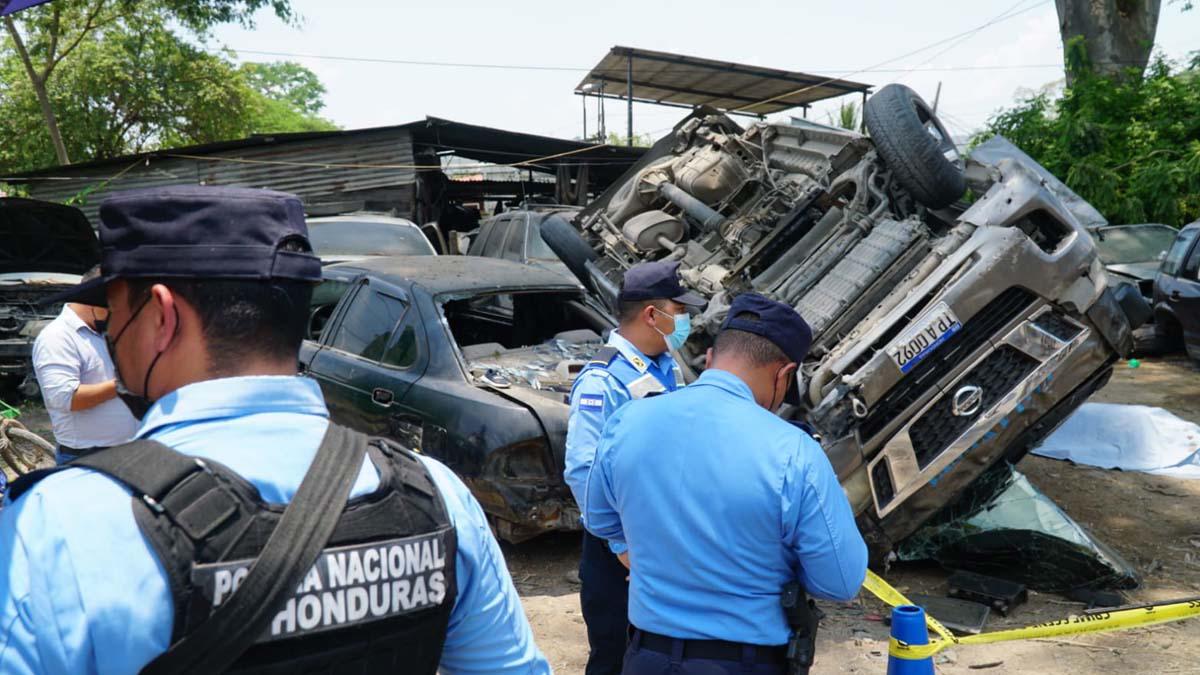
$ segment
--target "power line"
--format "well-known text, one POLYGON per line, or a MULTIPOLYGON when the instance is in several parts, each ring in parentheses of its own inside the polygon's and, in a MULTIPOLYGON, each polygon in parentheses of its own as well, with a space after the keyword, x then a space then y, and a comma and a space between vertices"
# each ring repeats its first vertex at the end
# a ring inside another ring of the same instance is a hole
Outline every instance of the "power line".
POLYGON ((1021 0, 990 22, 982 25, 953 42, 924 61, 909 69, 892 81, 899 82, 918 68, 924 66, 962 44, 989 26, 996 22, 1008 19, 1040 6, 1041 2, 1019 11, 1015 11, 1029 0, 1021 0))
MULTIPOLYGON (((597 69, 584 67, 523 64, 489 64, 397 59, 289 52, 240 49, 232 47, 228 49, 238 54, 351 62, 434 67, 469 68, 496 70, 516 70, 562 72, 613 72, 624 76, 626 69, 597 69)), ((1061 63, 1047 63, 992 65, 942 66, 928 68, 851 68, 847 67, 831 68, 805 68, 800 70, 844 75, 864 72, 881 73, 982 71, 995 71, 1029 69, 1063 68, 1061 63)), ((664 68, 655 72, 693 72, 685 68, 664 68)), ((224 51, 215 47, 212 51, 224 51)))
POLYGON ((312 54, 228 48, 237 53, 282 57, 289 58, 306 58, 336 61, 441 67, 505 70, 517 70, 587 72, 591 69, 565 66, 533 65, 452 62, 421 60, 342 56, 323 54, 312 54))
MULTIPOLYGON (((1038 3, 1016 13, 1011 13, 1010 9, 979 26, 893 58, 878 63, 872 66, 855 71, 849 74, 869 72, 877 68, 928 50, 958 39, 966 35, 972 35, 987 27, 1015 17, 1029 10, 1049 4, 1052 0, 1043 0, 1038 3)), ((779 95, 738 108, 736 111, 742 111, 802 93, 824 85, 832 83, 835 79, 829 79, 824 82, 806 86, 795 91, 779 95)), ((1018 4, 1023 4, 1025 0, 1018 4)))

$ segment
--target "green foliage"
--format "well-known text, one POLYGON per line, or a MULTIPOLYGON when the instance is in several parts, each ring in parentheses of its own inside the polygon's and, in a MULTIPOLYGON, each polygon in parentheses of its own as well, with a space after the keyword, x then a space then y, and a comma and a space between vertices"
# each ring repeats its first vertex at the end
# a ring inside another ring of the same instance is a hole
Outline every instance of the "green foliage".
MULTIPOLYGON (((58 20, 58 29, 82 36, 77 46, 57 66, 46 84, 70 158, 76 162, 162 148, 240 138, 253 134, 325 130, 337 127, 317 114, 323 107, 324 88, 316 75, 296 63, 235 64, 226 53, 205 51, 191 36, 178 32, 181 21, 152 2, 123 7, 122 13, 109 15, 102 26, 80 33, 81 26, 69 25, 66 20, 87 22, 87 15, 69 0, 56 0, 64 9, 58 20)), ((0 139, 0 170, 16 172, 58 164, 32 84, 8 37, 0 43, 0 139)), ((45 19, 36 17, 25 28, 33 61, 38 64, 52 48, 36 23, 45 19)), ((249 6, 254 3, 214 3, 209 7, 249 6)))
POLYGON ((1159 56, 1150 65, 1144 74, 1114 80, 1091 74, 1084 60, 1067 58, 1078 66, 1072 86, 1056 101, 1042 94, 1028 99, 990 118, 985 132, 973 140, 977 144, 995 134, 1002 134, 1063 180, 1113 223, 1159 222, 1179 226, 1200 217, 1200 57, 1181 69, 1159 56))
POLYGON ((324 107, 325 88, 315 73, 292 61, 270 63, 243 63, 236 73, 248 89, 248 104, 243 125, 243 135, 254 133, 284 133, 335 130, 339 127, 318 115, 324 107))
MULTIPOLYGON (((649 134, 640 134, 634 133, 632 146, 637 147, 649 147, 653 146, 655 139, 649 134)), ((627 146, 628 136, 618 134, 614 132, 609 132, 606 143, 611 146, 618 146, 622 147, 627 146)))
POLYGON ((316 75, 304 67, 294 62, 285 61, 270 63, 245 63, 240 67, 241 72, 251 86, 272 100, 289 104, 292 109, 310 115, 317 115, 324 106, 323 98, 326 92, 325 88, 316 75))
POLYGON ((8 31, 0 35, 0 139, 0 170, 19 171, 57 164, 47 118, 38 102, 36 85, 43 82, 69 158, 76 162, 159 148, 239 138, 250 134, 322 130, 336 128, 317 114, 323 107, 324 88, 314 74, 296 63, 236 65, 228 54, 204 49, 211 28, 224 23, 253 25, 254 13, 265 8, 287 23, 297 22, 288 0, 60 0, 22 13, 14 24, 19 40, 8 31))
POLYGON ((838 109, 836 117, 833 113, 827 113, 827 118, 829 126, 836 126, 841 128, 855 131, 859 130, 859 114, 858 105, 853 101, 842 102, 838 109))

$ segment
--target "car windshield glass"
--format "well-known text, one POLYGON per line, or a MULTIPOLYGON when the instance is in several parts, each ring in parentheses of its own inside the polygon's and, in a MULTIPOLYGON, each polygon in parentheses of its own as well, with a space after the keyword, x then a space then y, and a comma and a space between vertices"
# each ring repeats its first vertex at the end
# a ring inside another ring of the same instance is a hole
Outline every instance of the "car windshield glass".
POLYGON ((1127 264, 1143 262, 1158 262, 1170 247, 1177 234, 1176 230, 1166 226, 1152 225, 1101 229, 1097 235, 1097 246, 1100 257, 1106 264, 1127 264))
POLYGON ((557 260, 557 256, 553 251, 540 236, 540 228, 531 228, 529 233, 528 242, 528 257, 532 259, 557 260))
POLYGON ((428 255, 434 252, 424 235, 415 225, 400 223, 363 221, 347 219, 309 223, 309 237, 315 252, 320 256, 399 255, 428 255))

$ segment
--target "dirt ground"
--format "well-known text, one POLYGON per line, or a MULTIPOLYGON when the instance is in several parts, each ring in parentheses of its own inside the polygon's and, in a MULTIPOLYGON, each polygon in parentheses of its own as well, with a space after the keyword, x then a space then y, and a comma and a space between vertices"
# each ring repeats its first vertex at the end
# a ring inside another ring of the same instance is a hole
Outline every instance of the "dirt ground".
MULTIPOLYGON (((1149 602, 1200 595, 1200 481, 1101 470, 1030 456, 1018 468, 1080 524, 1114 548, 1143 574, 1143 588, 1128 593, 1132 602, 1149 602)), ((1124 632, 954 648, 936 657, 937 671, 948 675, 974 673, 1200 673, 1200 619, 1124 632)), ((505 551, 539 645, 559 674, 582 674, 587 652, 586 634, 578 603, 578 586, 568 580, 568 573, 578 565, 578 536, 545 537, 505 551)), ((870 597, 847 604, 821 603, 827 617, 821 624, 817 661, 812 673, 885 673, 888 628, 881 622, 886 608, 870 597)), ((1097 401, 1159 406, 1200 424, 1200 369, 1181 357, 1143 361, 1138 369, 1119 364, 1109 385, 1092 398, 1097 401)), ((1019 627, 1080 613, 1084 605, 1058 596, 1031 592, 1029 601, 1006 618, 992 615, 986 631, 1019 627)), ((945 595, 947 573, 936 567, 912 565, 894 565, 883 577, 903 592, 945 595)))

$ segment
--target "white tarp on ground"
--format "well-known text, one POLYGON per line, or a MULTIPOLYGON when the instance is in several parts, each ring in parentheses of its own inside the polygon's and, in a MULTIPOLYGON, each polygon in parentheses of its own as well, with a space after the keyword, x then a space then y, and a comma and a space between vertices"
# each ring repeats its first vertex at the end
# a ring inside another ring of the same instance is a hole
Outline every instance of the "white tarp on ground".
POLYGON ((1200 479, 1200 426, 1182 419, 1161 408, 1145 406, 1096 403, 1085 403, 1033 452, 1037 455, 1105 468, 1144 472, 1181 478, 1200 479))

